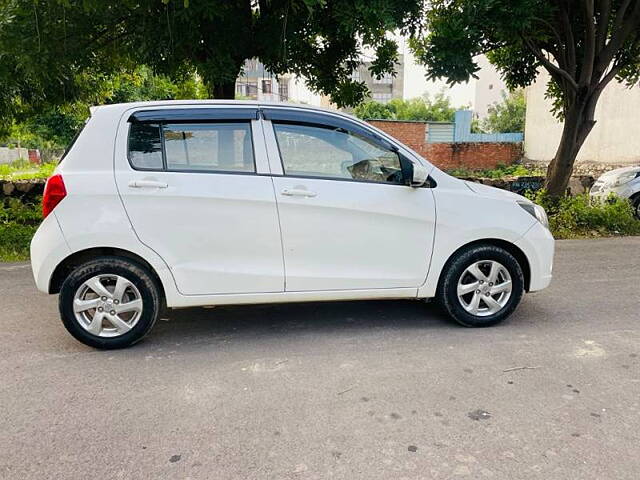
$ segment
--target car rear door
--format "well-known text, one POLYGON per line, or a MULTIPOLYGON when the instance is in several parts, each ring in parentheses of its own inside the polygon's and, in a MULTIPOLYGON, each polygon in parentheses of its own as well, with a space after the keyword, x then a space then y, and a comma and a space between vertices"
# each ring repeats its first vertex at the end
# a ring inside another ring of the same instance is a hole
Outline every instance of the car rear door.
POLYGON ((284 291, 284 273, 277 211, 257 108, 208 106, 187 108, 153 108, 131 111, 123 118, 119 131, 115 163, 115 173, 118 189, 133 228, 140 241, 158 253, 170 267, 179 291, 185 295, 198 295, 277 292, 284 291))

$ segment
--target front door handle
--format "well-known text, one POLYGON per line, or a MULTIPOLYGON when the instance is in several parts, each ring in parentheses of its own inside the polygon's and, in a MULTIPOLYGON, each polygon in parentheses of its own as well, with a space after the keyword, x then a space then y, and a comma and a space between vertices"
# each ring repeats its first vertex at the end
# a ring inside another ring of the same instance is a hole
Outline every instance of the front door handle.
POLYGON ((131 188, 167 188, 168 184, 164 182, 155 181, 149 180, 137 180, 135 181, 130 181, 127 185, 131 188))
POLYGON ((309 198, 317 196, 317 193, 315 192, 304 189, 296 188, 286 188, 281 191, 281 195, 288 196, 309 197, 309 198))

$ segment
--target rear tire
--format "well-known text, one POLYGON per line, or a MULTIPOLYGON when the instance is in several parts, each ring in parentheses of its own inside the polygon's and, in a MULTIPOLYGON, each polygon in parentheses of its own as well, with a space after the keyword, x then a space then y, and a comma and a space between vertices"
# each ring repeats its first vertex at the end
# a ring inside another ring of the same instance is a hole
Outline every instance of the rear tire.
POLYGON ((116 349, 131 346, 139 341, 147 335, 157 320, 162 305, 160 291, 157 282, 149 271, 141 265, 123 257, 100 257, 76 267, 62 284, 59 299, 59 310, 63 324, 72 336, 86 345, 100 349, 116 349))
POLYGON ((520 264, 508 251, 493 245, 474 245, 455 254, 446 265, 441 277, 437 294, 437 300, 450 316, 463 326, 470 327, 487 327, 500 323, 512 313, 520 302, 525 290, 524 276, 520 264))

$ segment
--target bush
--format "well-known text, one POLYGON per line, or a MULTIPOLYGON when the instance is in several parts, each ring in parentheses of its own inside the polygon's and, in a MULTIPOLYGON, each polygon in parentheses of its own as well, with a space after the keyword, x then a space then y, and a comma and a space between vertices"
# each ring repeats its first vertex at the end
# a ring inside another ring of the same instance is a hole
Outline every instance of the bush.
POLYGON ((629 200, 613 196, 604 202, 597 202, 591 203, 589 198, 586 194, 554 200, 547 196, 545 191, 530 195, 535 202, 543 206, 547 212, 551 231, 556 239, 623 235, 640 235, 640 222, 634 216, 632 207, 629 200))
POLYGON ((36 165, 24 160, 20 160, 9 164, 4 164, 0 165, 0 179, 10 180, 44 179, 51 176, 57 165, 57 162, 44 163, 40 165, 36 165))
POLYGON ((24 204, 18 199, 10 198, 0 203, 0 261, 21 261, 29 258, 29 248, 30 242, 41 220, 41 206, 40 202, 33 204, 24 204))
POLYGON ((546 173, 540 169, 531 169, 519 164, 506 165, 500 164, 495 169, 472 170, 464 168, 453 169, 447 171, 448 174, 457 177, 489 178, 494 179, 500 179, 506 177, 537 176, 541 176, 546 173))

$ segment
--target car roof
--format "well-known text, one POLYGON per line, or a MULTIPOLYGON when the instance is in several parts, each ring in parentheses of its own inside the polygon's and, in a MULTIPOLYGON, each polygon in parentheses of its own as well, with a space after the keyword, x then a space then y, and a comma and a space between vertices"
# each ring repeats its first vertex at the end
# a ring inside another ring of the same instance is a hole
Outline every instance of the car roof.
POLYGON ((299 104, 287 102, 267 102, 251 100, 212 100, 171 100, 149 101, 123 103, 94 106, 90 108, 92 115, 99 112, 120 113, 128 110, 149 107, 176 107, 187 106, 191 107, 196 106, 219 106, 242 107, 270 107, 283 108, 315 111, 319 113, 324 113, 342 116, 351 119, 358 119, 352 115, 337 110, 303 104, 299 104))

